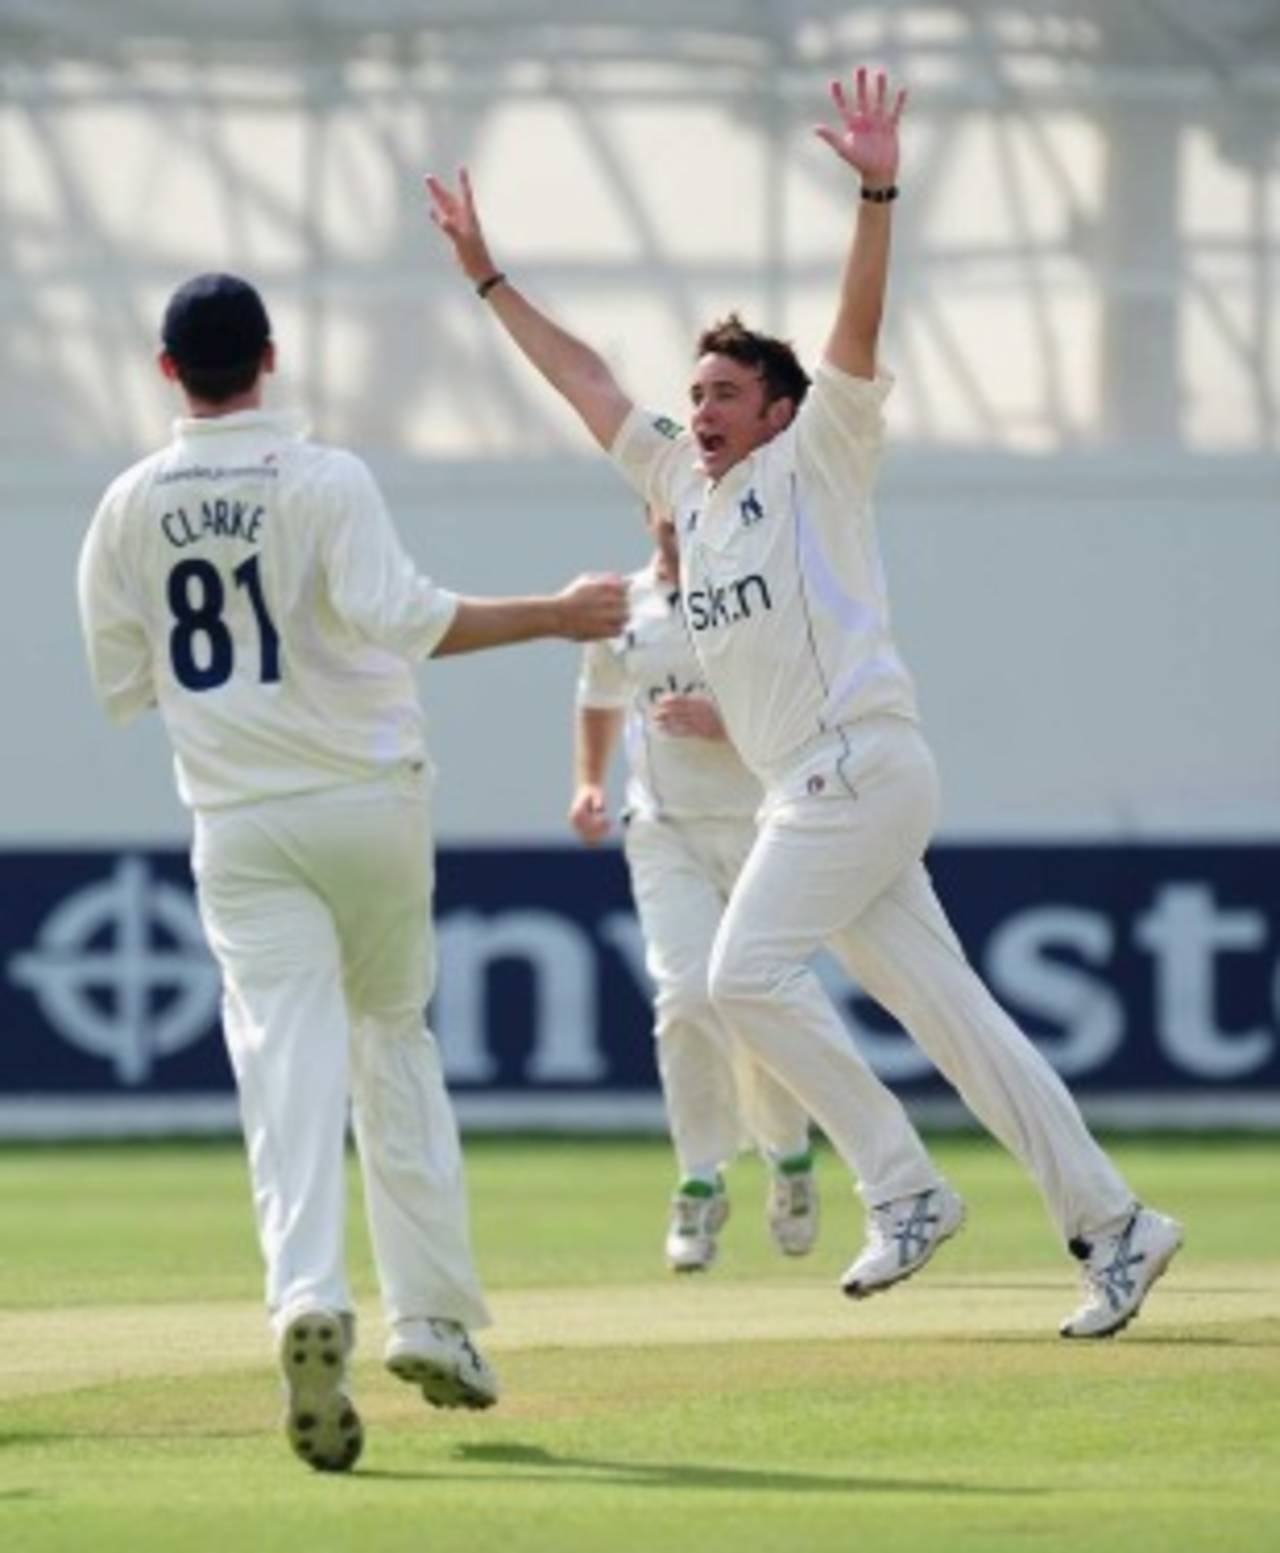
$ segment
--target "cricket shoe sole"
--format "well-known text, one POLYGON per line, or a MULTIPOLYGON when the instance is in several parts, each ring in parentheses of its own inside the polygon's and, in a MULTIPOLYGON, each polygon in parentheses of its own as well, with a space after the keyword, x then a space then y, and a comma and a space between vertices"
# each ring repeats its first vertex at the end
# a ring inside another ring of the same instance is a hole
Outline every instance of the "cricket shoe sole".
POLYGON ((297 1316, 286 1325, 280 1341, 280 1362, 287 1394, 285 1428, 290 1445, 297 1456, 317 1471, 339 1472, 351 1470, 363 1450, 364 1432, 360 1417, 345 1389, 346 1365, 346 1341, 340 1318, 334 1313, 314 1311, 297 1316))

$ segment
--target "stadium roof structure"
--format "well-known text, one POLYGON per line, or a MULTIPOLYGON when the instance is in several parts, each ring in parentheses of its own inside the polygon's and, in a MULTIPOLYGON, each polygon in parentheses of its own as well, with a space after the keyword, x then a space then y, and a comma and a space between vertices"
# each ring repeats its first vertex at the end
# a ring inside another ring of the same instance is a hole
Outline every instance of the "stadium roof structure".
POLYGON ((533 241, 518 257, 531 282, 609 318, 633 312, 654 339, 687 340, 712 298, 744 294, 767 325, 804 334, 807 296, 830 293, 832 223, 846 191, 828 169, 794 171, 796 143, 816 111, 814 80, 871 58, 917 85, 912 200, 904 201, 898 291, 910 311, 897 345, 914 385, 913 436, 1037 450, 1105 440, 1274 448, 1279 440, 1280 6, 1275 0, 941 0, 871 4, 734 0, 518 0, 0 0, 0 297, 6 438, 81 447, 140 442, 155 407, 117 365, 151 341, 157 296, 203 256, 250 265, 296 312, 305 338, 301 387, 328 431, 406 446, 446 399, 468 410, 419 445, 429 451, 564 450, 571 443, 499 351, 466 336, 449 372, 404 340, 405 303, 429 309, 433 337, 457 339, 455 286, 421 272, 421 212, 371 217, 382 183, 411 188, 426 149, 444 167, 481 157, 523 112, 612 212, 607 235, 565 232, 561 245, 533 241), (733 146, 738 232, 714 250, 685 241, 685 214, 658 185, 653 159, 688 155, 633 119, 666 114, 700 145, 733 146), (1209 372, 1230 385, 1225 401, 1196 405, 1193 380, 1209 372), (199 194, 187 245, 171 229, 178 200, 199 194), (1016 355, 1025 365, 1007 391, 985 381, 1016 355), (1007 333, 995 368, 974 358, 1007 333))
POLYGON ((1053 56, 1064 68, 1087 66, 1102 83, 1135 71, 1151 79, 1166 71, 1205 70, 1257 79, 1276 72, 1280 46, 1280 8, 1271 0, 1072 0, 942 0, 854 6, 840 0, 800 4, 792 0, 701 0, 692 8, 681 0, 649 0, 639 13, 631 0, 229 0, 112 0, 0 0, 0 36, 12 51, 119 60, 136 49, 166 45, 261 57, 264 45, 287 56, 320 43, 363 46, 386 39, 466 57, 563 59, 568 38, 577 57, 601 59, 682 59, 742 66, 767 60, 809 71, 825 62, 843 67, 850 47, 874 30, 887 46, 889 64, 894 51, 965 56, 974 37, 1010 63, 1053 56))

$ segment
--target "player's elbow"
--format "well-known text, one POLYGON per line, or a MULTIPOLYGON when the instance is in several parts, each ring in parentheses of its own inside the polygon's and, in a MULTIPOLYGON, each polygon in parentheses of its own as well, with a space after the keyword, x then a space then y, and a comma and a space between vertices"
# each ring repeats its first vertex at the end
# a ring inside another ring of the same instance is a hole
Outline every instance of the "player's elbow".
POLYGON ((566 385, 565 392, 567 398, 598 445, 607 451, 611 448, 631 407, 631 402, 624 393, 606 364, 599 358, 594 358, 581 368, 571 384, 566 385))

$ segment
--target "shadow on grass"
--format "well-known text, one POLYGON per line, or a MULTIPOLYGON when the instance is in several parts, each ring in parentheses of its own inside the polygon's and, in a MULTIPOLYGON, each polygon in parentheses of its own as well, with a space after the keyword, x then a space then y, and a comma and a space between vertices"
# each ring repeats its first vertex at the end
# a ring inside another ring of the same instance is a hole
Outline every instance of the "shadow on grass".
MULTIPOLYGON (((837 1494, 894 1493, 1015 1497, 1022 1498, 1047 1494, 1050 1490, 1037 1487, 990 1486, 937 1480, 831 1476, 666 1462, 652 1463, 557 1455, 541 1447, 512 1442, 461 1444, 453 1454, 465 1463, 492 1464, 554 1474, 556 1480, 650 1488, 837 1494)), ((440 1474, 374 1470, 357 1474, 361 1479, 434 1477, 440 1474)), ((521 1476, 506 1481, 521 1482, 521 1476)))
MULTIPOLYGON (((1016 1295, 1038 1292, 1060 1294, 1069 1299, 1076 1293, 1076 1284, 1062 1278, 1037 1278, 1027 1277, 996 1279, 973 1278, 962 1280, 933 1277, 927 1286, 934 1293, 944 1292, 964 1296, 980 1291, 1016 1295)), ((1190 1284, 1185 1282, 1160 1286, 1158 1297, 1162 1302, 1171 1298, 1195 1298, 1209 1296, 1234 1296, 1242 1298, 1257 1297, 1257 1286, 1235 1284, 1227 1285, 1190 1284)))
POLYGON ((1092 1351, 1114 1351, 1133 1348, 1151 1349, 1234 1348, 1280 1348, 1280 1328, 1271 1333, 1264 1328, 1260 1330, 1210 1333, 1190 1330, 1132 1330, 1106 1338, 1051 1342, 1041 1336, 1016 1333, 985 1333, 968 1339, 976 1345, 1020 1346, 1032 1348, 1056 1347, 1060 1352, 1068 1349, 1081 1353, 1092 1351))
MULTIPOLYGON (((258 1437, 262 1431, 254 1425, 239 1429, 207 1429, 179 1426, 167 1426, 150 1429, 116 1429, 108 1427, 87 1426, 83 1428, 48 1430, 0 1430, 0 1449, 55 1445, 86 1441, 99 1442, 115 1442, 119 1441, 180 1443, 187 1441, 209 1441, 234 1442, 258 1437)), ((0 1550, 5 1546, 0 1540, 0 1550)))
MULTIPOLYGON (((949 1279, 935 1276, 929 1280, 927 1288, 936 1293, 945 1292, 961 1296, 979 1292, 994 1292, 1019 1295, 1035 1292, 1062 1294, 1069 1298, 1076 1286, 1066 1278, 1047 1275, 1041 1278, 1030 1276, 998 1279, 982 1278, 949 1279)), ((919 1290, 925 1285, 912 1285, 919 1290)))

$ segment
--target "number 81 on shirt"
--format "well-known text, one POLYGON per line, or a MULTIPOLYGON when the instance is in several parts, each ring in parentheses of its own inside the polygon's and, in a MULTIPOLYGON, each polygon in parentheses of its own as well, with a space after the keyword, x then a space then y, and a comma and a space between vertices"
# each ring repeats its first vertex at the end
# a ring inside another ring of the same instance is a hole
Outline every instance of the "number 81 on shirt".
MULTIPOLYGON (((224 618, 227 592, 219 568, 207 559, 191 558, 181 561, 170 571, 167 587, 168 604, 174 621, 169 638, 171 664, 176 680, 187 690, 202 692, 224 685, 234 673, 235 643, 224 618)), ((235 568, 231 575, 235 587, 247 592, 257 627, 259 680, 262 684, 281 681, 279 637, 268 610, 261 586, 258 554, 254 554, 235 568)))

